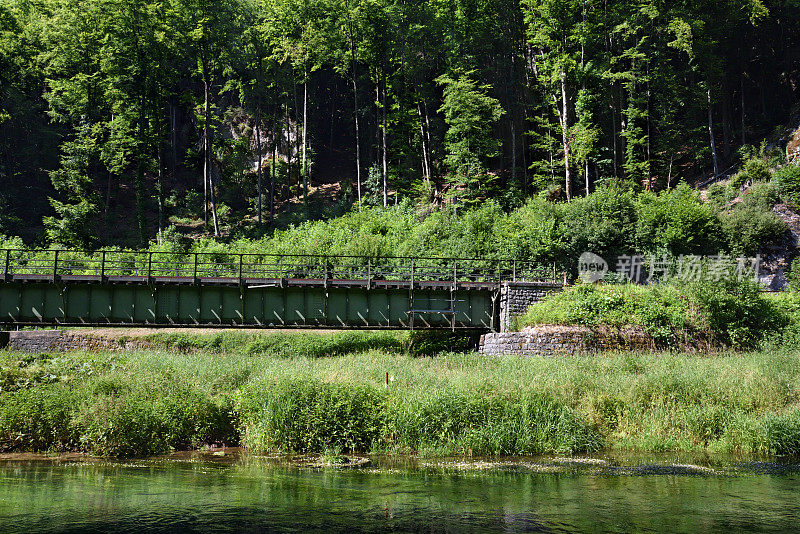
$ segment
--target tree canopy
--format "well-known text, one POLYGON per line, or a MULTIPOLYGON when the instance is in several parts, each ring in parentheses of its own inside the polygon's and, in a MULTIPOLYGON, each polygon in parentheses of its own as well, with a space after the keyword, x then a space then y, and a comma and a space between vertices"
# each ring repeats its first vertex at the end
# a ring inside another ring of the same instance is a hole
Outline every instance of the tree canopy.
POLYGON ((493 198, 507 210, 546 190, 553 199, 572 200, 607 184, 626 184, 655 192, 721 175, 738 161, 737 148, 772 134, 776 125, 797 123, 800 71, 800 3, 777 0, 663 2, 658 0, 191 0, 0 0, 0 232, 77 246, 144 245, 176 220, 216 235, 232 229, 267 232, 279 212, 296 214, 294 221, 325 215, 356 201, 385 206, 406 198, 468 206, 493 198), (314 213, 314 195, 328 203, 314 213))

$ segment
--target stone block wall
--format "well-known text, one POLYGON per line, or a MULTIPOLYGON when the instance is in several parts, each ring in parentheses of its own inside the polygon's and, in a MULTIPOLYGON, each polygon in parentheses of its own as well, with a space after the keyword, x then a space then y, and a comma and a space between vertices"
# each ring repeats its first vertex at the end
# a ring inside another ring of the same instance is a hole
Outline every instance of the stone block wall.
POLYGON ((652 337, 641 329, 631 327, 620 329, 595 329, 579 326, 547 326, 528 327, 520 332, 506 332, 485 334, 481 338, 479 349, 480 353, 493 356, 508 355, 534 356, 549 355, 553 356, 607 351, 612 350, 651 350, 657 347, 652 337))
POLYGON ((553 284, 532 283, 520 282, 506 282, 502 284, 500 294, 500 331, 505 332, 509 331, 515 318, 524 314, 532 304, 540 300, 550 292, 561 290, 561 286, 553 284))
POLYGON ((75 332, 55 330, 40 330, 36 331, 14 331, 1 333, 9 335, 5 348, 14 351, 34 353, 42 353, 61 352, 73 350, 89 351, 108 350, 121 350, 126 346, 116 340, 103 338, 75 332))

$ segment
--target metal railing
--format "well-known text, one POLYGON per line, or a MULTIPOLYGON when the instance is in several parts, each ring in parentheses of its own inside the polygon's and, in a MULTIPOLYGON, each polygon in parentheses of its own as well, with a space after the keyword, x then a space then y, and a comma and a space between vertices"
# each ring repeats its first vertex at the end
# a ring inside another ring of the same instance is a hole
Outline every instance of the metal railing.
POLYGON ((0 279, 6 282, 22 278, 56 281, 77 277, 96 277, 101 280, 116 279, 157 280, 231 280, 243 283, 261 280, 349 280, 370 283, 378 281, 435 282, 471 282, 497 284, 508 281, 520 282, 563 283, 564 274, 558 271, 555 264, 545 265, 538 263, 509 259, 443 258, 429 257, 374 257, 240 253, 195 253, 107 251, 87 252, 68 250, 42 250, 0 249, 0 279))

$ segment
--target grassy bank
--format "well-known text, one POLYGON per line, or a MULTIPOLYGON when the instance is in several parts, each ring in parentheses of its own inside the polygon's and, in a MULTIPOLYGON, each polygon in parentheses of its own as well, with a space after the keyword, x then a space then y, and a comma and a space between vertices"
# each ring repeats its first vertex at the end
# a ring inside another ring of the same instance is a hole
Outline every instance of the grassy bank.
MULTIPOLYGON (((594 451, 605 448, 618 450, 735 452, 751 454, 800 454, 800 352, 733 353, 704 358, 674 354, 613 354, 595 357, 488 359, 473 353, 442 353, 433 358, 410 356, 406 351, 385 348, 385 334, 362 333, 362 349, 347 355, 291 356, 285 349, 244 352, 155 350, 120 353, 76 353, 37 357, 8 352, 0 352, 0 447, 6 450, 80 450, 116 456, 148 455, 215 442, 240 443, 256 451, 420 453, 426 455, 475 455, 594 451), (387 373, 392 377, 388 387, 383 384, 387 373)), ((320 336, 300 335, 299 347, 320 336)))
POLYGON ((755 282, 740 282, 733 279, 688 283, 667 283, 647 285, 629 284, 579 284, 557 293, 552 293, 529 308, 526 314, 516 319, 515 326, 519 329, 527 326, 552 324, 618 327, 629 325, 643 327, 662 347, 681 347, 690 346, 704 348, 732 347, 739 349, 753 349, 778 339, 792 341, 796 331, 800 333, 800 295, 794 291, 767 296, 755 282))

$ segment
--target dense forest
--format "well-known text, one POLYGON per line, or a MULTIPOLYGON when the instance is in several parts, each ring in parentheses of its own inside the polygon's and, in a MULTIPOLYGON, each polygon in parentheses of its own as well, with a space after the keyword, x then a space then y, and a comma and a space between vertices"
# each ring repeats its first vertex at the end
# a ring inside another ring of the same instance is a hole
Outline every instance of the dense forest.
POLYGON ((784 125, 796 127, 800 84, 800 0, 690 1, 632 0, 0 0, 0 234, 23 236, 26 241, 77 246, 144 246, 173 225, 196 234, 233 237, 267 235, 288 223, 343 214, 355 205, 384 206, 405 203, 465 212, 489 198, 505 212, 524 205, 529 197, 566 202, 609 186, 656 192, 687 182, 693 185, 733 173, 742 158, 740 148, 768 137, 779 148, 784 125))

